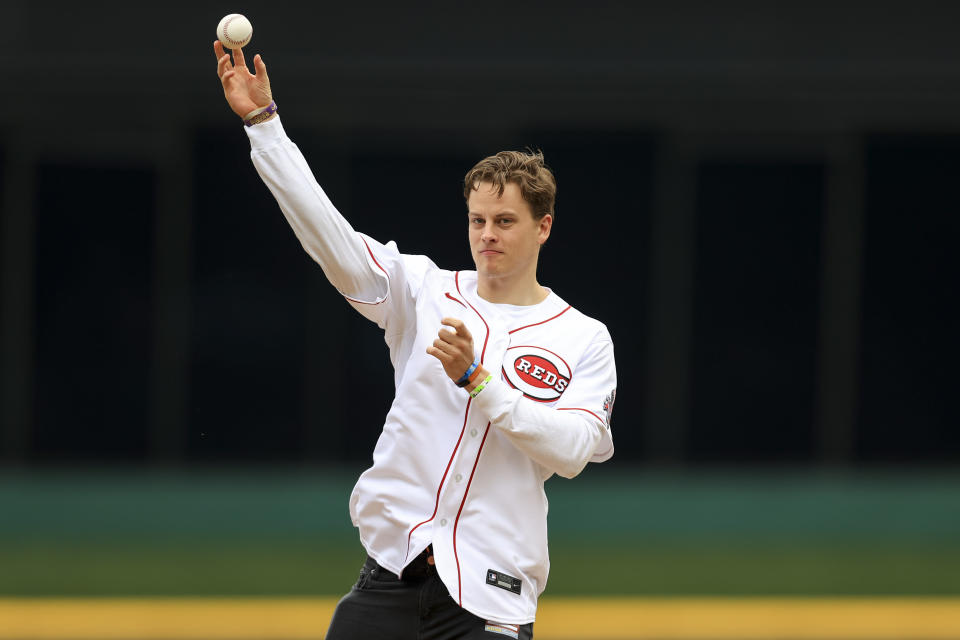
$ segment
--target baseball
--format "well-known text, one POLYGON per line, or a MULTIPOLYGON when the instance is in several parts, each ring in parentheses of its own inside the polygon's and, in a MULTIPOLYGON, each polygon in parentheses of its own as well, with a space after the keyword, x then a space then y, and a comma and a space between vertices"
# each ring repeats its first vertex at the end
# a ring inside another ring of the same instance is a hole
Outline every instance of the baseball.
POLYGON ((229 14, 222 18, 217 27, 217 38, 227 49, 235 49, 240 48, 248 44, 252 35, 252 26, 249 20, 244 16, 240 14, 229 14))

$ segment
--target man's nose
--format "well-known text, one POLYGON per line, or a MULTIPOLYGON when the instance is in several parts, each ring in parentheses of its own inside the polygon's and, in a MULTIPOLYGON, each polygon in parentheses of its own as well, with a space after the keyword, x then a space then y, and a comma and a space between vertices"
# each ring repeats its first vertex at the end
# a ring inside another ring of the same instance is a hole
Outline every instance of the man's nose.
POLYGON ((491 225, 485 225, 481 234, 481 240, 485 242, 492 242, 497 240, 494 227, 491 225))

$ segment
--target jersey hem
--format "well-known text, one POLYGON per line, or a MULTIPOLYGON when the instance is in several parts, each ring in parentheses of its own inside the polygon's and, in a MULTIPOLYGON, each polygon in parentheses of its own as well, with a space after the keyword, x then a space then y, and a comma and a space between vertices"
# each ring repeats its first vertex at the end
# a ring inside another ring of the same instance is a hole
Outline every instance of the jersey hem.
POLYGON ((378 563, 382 567, 398 576, 401 576, 402 569, 397 569, 382 562, 378 554, 371 551, 368 544, 363 537, 361 533, 358 536, 367 555, 378 563))
MULTIPOLYGON (((535 622, 535 616, 523 618, 505 618, 487 611, 460 604, 459 606, 470 613, 477 616, 493 622, 509 624, 519 624, 521 625, 535 622)), ((364 549, 368 556, 376 561, 379 565, 398 576, 402 574, 402 569, 398 570, 383 563, 379 557, 369 549, 369 546, 362 535, 358 533, 358 536, 364 549)), ((437 577, 442 582, 449 593, 450 588, 438 572, 437 577)))

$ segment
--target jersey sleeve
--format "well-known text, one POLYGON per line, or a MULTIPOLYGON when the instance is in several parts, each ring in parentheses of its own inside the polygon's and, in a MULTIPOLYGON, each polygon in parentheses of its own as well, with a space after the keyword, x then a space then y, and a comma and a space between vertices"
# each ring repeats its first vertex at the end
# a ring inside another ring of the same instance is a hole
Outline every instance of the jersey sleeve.
POLYGON ((267 122, 245 129, 251 141, 251 158, 258 173, 276 199, 285 217, 308 255, 319 264, 330 283, 363 315, 388 331, 408 317, 408 313, 396 313, 411 310, 410 296, 415 296, 426 271, 435 267, 426 257, 402 255, 392 241, 385 245, 357 232, 336 208, 318 183, 299 149, 286 135, 281 120, 277 117, 267 122))
POLYGON ((616 394, 617 378, 612 340, 605 329, 591 344, 576 369, 574 378, 556 406, 556 410, 580 415, 588 418, 601 427, 601 440, 590 458, 590 462, 603 462, 613 455, 613 445, 611 427, 612 412, 616 394))
POLYGON ((370 320, 376 323, 390 335, 403 331, 408 323, 415 319, 415 302, 427 273, 438 268, 428 257, 420 255, 409 255, 400 253, 395 242, 383 244, 364 234, 358 234, 364 246, 369 269, 379 273, 386 285, 385 290, 373 292, 376 295, 358 296, 341 292, 354 309, 370 320))
POLYGON ((592 342, 575 369, 570 384, 557 405, 547 406, 523 397, 520 391, 512 388, 497 377, 476 397, 477 408, 488 416, 492 424, 508 437, 515 446, 536 462, 556 474, 570 478, 580 473, 589 461, 602 462, 614 455, 610 421, 616 384, 616 375, 612 342, 604 329, 602 336, 592 342))

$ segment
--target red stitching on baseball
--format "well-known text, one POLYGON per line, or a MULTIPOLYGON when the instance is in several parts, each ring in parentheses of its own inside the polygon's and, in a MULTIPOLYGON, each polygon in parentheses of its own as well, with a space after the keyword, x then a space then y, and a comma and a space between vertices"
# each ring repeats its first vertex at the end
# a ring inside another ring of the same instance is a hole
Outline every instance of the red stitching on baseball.
POLYGON ((228 42, 232 44, 236 44, 240 45, 241 41, 231 38, 228 34, 228 29, 230 24, 237 16, 232 16, 224 22, 223 29, 223 36, 228 42))

